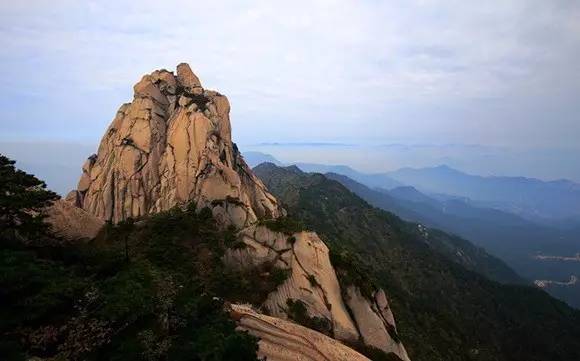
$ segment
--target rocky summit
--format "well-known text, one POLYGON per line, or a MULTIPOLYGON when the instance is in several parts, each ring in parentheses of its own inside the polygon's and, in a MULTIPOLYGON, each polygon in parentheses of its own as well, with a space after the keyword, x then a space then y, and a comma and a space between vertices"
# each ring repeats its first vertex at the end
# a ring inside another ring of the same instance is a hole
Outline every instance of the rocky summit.
POLYGON ((231 139, 230 110, 229 100, 218 92, 204 89, 200 81, 187 64, 178 64, 176 74, 165 70, 158 70, 142 78, 134 87, 134 101, 122 105, 102 139, 97 153, 90 156, 82 168, 82 173, 77 189, 69 194, 67 198, 81 208, 103 220, 117 222, 167 210, 175 206, 194 201, 200 207, 210 206, 219 222, 224 225, 247 226, 262 218, 279 217, 283 212, 276 200, 253 174, 242 158, 231 139))
POLYGON ((246 272, 268 264, 284 271, 288 276, 257 309, 240 305, 230 305, 232 317, 237 321, 238 327, 260 338, 259 355, 270 360, 363 360, 367 359, 347 345, 379 350, 397 360, 410 360, 397 334, 395 320, 384 291, 363 292, 355 284, 342 284, 330 260, 328 248, 315 232, 280 227, 284 222, 286 211, 246 164, 231 138, 230 106, 227 98, 218 92, 204 89, 200 81, 187 64, 179 64, 175 73, 160 69, 142 78, 134 87, 134 101, 121 106, 103 138, 96 154, 91 155, 83 165, 78 187, 67 196, 66 200, 101 221, 116 223, 131 218, 138 218, 188 204, 195 204, 198 209, 208 207, 221 228, 235 229, 239 247, 228 250, 222 260, 230 269, 246 272), (302 327, 289 321, 302 321, 302 327))

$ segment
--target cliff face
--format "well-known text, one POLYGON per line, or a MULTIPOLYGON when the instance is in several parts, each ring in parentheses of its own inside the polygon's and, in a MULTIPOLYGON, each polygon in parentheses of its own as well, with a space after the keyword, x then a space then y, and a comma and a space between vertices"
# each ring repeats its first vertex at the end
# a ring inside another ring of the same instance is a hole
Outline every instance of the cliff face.
POLYGON ((238 231, 237 237, 244 247, 229 250, 224 257, 225 263, 234 268, 246 269, 268 263, 286 271, 289 276, 266 300, 260 309, 273 317, 265 316, 254 310, 240 308, 239 326, 262 338, 259 352, 270 360, 302 359, 307 360, 341 359, 332 355, 342 354, 344 359, 366 359, 341 343, 329 342, 322 333, 347 343, 360 343, 394 355, 396 359, 409 360, 404 347, 393 333, 397 330, 384 293, 380 289, 369 299, 363 296, 357 287, 341 285, 329 258, 329 249, 314 232, 283 233, 272 231, 258 221, 282 217, 287 213, 246 164, 231 139, 230 106, 226 97, 214 91, 205 90, 187 64, 179 64, 175 75, 167 70, 156 71, 143 77, 134 88, 135 96, 133 102, 122 105, 101 141, 97 154, 91 155, 84 165, 77 189, 67 196, 67 200, 88 213, 102 220, 117 222, 167 210, 194 201, 198 208, 209 207, 220 226, 234 226, 238 231), (313 335, 326 345, 322 349, 299 350, 313 335), (298 318, 312 323, 320 332, 305 329, 284 320, 298 318), (302 311, 299 318, 292 304, 302 311))
POLYGON ((281 320, 295 317, 290 305, 297 301, 304 305, 306 316, 312 320, 317 320, 319 330, 326 333, 336 339, 350 343, 360 342, 365 345, 396 355, 400 360, 409 360, 405 347, 397 337, 395 320, 383 290, 378 290, 369 298, 363 296, 359 288, 354 285, 341 285, 329 257, 329 249, 316 233, 303 231, 291 235, 273 231, 264 226, 252 226, 240 231, 239 238, 246 246, 228 252, 225 257, 229 266, 245 269, 268 263, 289 271, 289 276, 284 283, 268 296, 261 309, 281 320))
POLYGON ((121 106, 103 138, 96 154, 92 155, 84 164, 78 186, 67 198, 98 218, 115 222, 167 210, 177 205, 195 201, 199 207, 210 206, 219 222, 225 225, 233 224, 238 227, 250 225, 259 218, 272 218, 282 215, 282 211, 274 197, 268 193, 260 180, 256 178, 241 157, 235 145, 231 140, 231 129, 229 116, 230 106, 227 98, 217 92, 203 89, 199 80, 193 73, 187 64, 179 64, 176 74, 161 69, 145 76, 134 87, 134 101, 121 106))

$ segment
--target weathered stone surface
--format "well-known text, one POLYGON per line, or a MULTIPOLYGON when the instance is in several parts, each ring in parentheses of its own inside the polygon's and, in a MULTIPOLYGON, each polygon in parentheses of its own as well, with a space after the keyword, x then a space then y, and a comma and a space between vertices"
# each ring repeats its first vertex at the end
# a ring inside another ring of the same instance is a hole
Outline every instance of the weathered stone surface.
POLYGON ((265 358, 269 361, 370 361, 369 359, 350 348, 331 338, 312 330, 282 319, 261 314, 246 306, 238 305, 231 305, 231 315, 238 323, 240 328, 259 338, 259 358, 265 358))
POLYGON ((226 97, 216 92, 202 90, 199 80, 186 64, 179 64, 176 76, 165 70, 159 70, 144 76, 134 88, 135 98, 132 103, 122 105, 99 145, 98 153, 86 162, 77 188, 78 204, 88 212, 102 219, 116 222, 170 209, 175 206, 195 201, 198 207, 211 206, 215 215, 223 226, 234 225, 240 228, 250 225, 259 218, 278 217, 284 213, 274 198, 244 162, 231 139, 231 128, 229 116, 230 106, 226 97), (221 208, 212 206, 217 200, 222 204, 221 208), (194 88, 201 88, 201 92, 191 93, 194 88), (201 107, 206 113, 194 111, 201 107))
POLYGON ((178 83, 185 87, 192 89, 196 87, 201 87, 201 83, 198 77, 192 71, 188 64, 184 63, 180 63, 177 67, 176 72, 177 70, 177 79, 178 83))
POLYGON ((387 329, 391 328, 396 331, 394 323, 394 318, 390 317, 393 323, 389 323, 377 305, 377 298, 381 301, 387 301, 382 299, 384 293, 382 290, 375 293, 372 300, 365 298, 361 293, 359 289, 353 286, 349 286, 346 290, 346 302, 355 320, 362 339, 365 344, 382 350, 388 353, 394 353, 401 359, 407 361, 409 358, 403 344, 399 341, 392 338, 387 329))
POLYGON ((351 349, 319 333, 288 322, 287 300, 300 300, 305 306, 309 316, 327 320, 330 327, 329 333, 336 339, 350 342, 362 340, 367 344, 398 355, 402 360, 408 360, 404 347, 388 334, 396 331, 393 316, 384 293, 380 290, 368 301, 356 287, 342 289, 329 257, 329 249, 314 232, 299 232, 291 236, 273 231, 260 224, 257 220, 282 217, 286 212, 246 164, 231 139, 230 106, 228 99, 217 92, 203 89, 199 80, 186 64, 179 64, 176 75, 166 70, 159 70, 143 77, 134 88, 135 94, 133 101, 122 105, 102 139, 97 152, 85 162, 77 188, 52 210, 52 223, 70 238, 94 237, 104 221, 117 222, 163 211, 192 202, 199 208, 209 206, 218 224, 225 228, 233 224, 238 230, 238 238, 248 247, 227 251, 223 260, 231 267, 244 269, 270 262, 277 267, 289 270, 289 278, 268 296, 262 307, 275 317, 260 315, 249 309, 238 311, 246 315, 238 319, 240 326, 262 337, 260 353, 268 356, 268 360, 367 360, 351 349))
POLYGON ((46 221, 50 226, 51 230, 58 236, 66 240, 70 240, 91 239, 95 237, 104 224, 104 222, 74 205, 74 203, 61 199, 53 203, 46 211, 47 216, 46 221))
POLYGON ((270 294, 262 306, 271 315, 281 319, 287 319, 287 299, 298 300, 303 302, 310 317, 325 318, 332 326, 332 334, 335 339, 352 342, 360 339, 368 345, 396 355, 403 360, 409 360, 403 344, 392 338, 388 331, 396 332, 395 320, 383 290, 376 291, 371 300, 364 297, 358 288, 349 285, 343 293, 334 269, 330 261, 327 247, 314 232, 300 232, 289 236, 283 233, 274 232, 263 226, 252 226, 240 231, 238 237, 246 244, 245 248, 228 251, 224 257, 226 264, 239 269, 246 269, 266 263, 270 263, 280 268, 290 270, 290 275, 286 281, 270 294))
POLYGON ((281 318, 287 318, 287 303, 289 299, 302 301, 307 308, 310 317, 318 317, 326 319, 332 327, 334 337, 341 340, 354 341, 358 340, 359 334, 354 323, 349 314, 342 298, 340 286, 335 271, 330 262, 328 248, 314 232, 300 232, 289 237, 282 233, 274 232, 263 226, 253 226, 240 232, 239 237, 248 246, 243 249, 231 250, 226 254, 225 259, 228 264, 240 268, 256 266, 263 263, 269 262, 281 268, 290 270, 290 276, 277 290, 269 295, 263 306, 268 310, 271 315, 281 318))

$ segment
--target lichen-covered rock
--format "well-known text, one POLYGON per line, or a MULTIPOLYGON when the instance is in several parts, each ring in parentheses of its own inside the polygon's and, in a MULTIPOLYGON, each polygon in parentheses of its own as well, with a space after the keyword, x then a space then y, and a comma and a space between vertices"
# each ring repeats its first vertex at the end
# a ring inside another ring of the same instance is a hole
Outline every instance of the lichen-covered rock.
POLYGON ((238 323, 240 329, 247 331, 260 339, 258 356, 269 361, 370 361, 368 358, 337 341, 320 333, 285 320, 264 315, 255 311, 250 307, 239 305, 231 305, 230 314, 238 323))
POLYGON ((200 207, 210 206, 223 227, 232 224, 241 228, 252 224, 259 218, 270 218, 282 215, 282 210, 273 196, 269 194, 263 184, 248 168, 231 139, 231 128, 229 116, 230 106, 226 97, 216 92, 204 90, 199 80, 187 65, 183 63, 178 66, 176 75, 165 70, 159 70, 144 76, 134 88, 135 96, 132 102, 121 106, 103 138, 97 152, 85 163, 75 194, 71 196, 80 207, 103 220, 116 222, 166 210, 193 201, 200 207))

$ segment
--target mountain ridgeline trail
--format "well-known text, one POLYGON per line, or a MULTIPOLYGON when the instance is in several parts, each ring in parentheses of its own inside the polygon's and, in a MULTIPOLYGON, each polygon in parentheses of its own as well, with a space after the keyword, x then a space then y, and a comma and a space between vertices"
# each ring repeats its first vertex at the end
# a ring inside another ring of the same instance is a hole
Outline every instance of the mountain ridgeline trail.
POLYGON ((341 184, 320 174, 304 173, 294 166, 285 168, 266 162, 253 169, 255 173, 286 208, 290 216, 304 223, 307 228, 317 232, 330 248, 332 262, 338 272, 356 283, 372 283, 387 290, 393 312, 397 315, 399 336, 404 340, 411 360, 572 360, 580 358, 580 313, 542 291, 528 286, 500 284, 489 280, 480 274, 497 274, 492 268, 507 269, 504 264, 488 255, 482 258, 470 251, 474 247, 465 241, 413 223, 405 222, 391 213, 372 207, 341 184), (473 257, 466 265, 465 258, 473 257))

